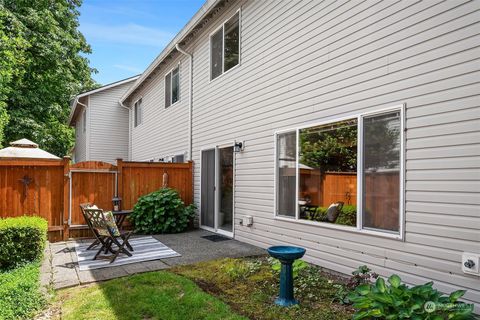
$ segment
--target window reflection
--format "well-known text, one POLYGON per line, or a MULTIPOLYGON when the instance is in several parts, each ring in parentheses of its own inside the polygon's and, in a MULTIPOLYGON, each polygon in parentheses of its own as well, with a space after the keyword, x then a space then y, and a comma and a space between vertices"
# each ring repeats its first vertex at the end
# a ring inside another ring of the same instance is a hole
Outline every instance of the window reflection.
POLYGON ((357 180, 357 119, 353 119, 299 130, 300 147, 299 154, 299 204, 300 219, 318 221, 352 226, 356 226, 357 180))

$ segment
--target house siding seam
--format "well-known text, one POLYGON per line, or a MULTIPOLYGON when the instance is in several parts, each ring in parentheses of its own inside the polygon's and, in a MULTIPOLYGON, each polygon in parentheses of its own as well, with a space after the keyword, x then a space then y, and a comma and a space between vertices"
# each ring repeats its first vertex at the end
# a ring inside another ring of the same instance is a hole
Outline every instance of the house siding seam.
MULTIPOLYGON (((193 85, 193 130, 194 198, 197 205, 200 198, 200 149, 245 140, 245 151, 235 154, 235 219, 250 214, 254 220, 253 227, 235 226, 235 239, 263 247, 283 243, 307 247, 306 259, 321 266, 347 274, 361 264, 366 264, 382 275, 398 274, 411 285, 433 280, 437 288, 445 292, 466 288, 465 300, 476 304, 476 311, 480 312, 480 277, 463 274, 461 267, 461 252, 480 252, 480 24, 480 1, 371 1, 361 2, 333 1, 249 1, 232 1, 184 48, 194 56, 193 85), (274 219, 274 131, 375 110, 400 104, 406 104, 405 187, 405 241, 274 219), (209 81, 209 34, 241 6, 241 65, 213 81, 209 81)), ((163 110, 163 76, 166 72, 160 71, 137 93, 144 96, 144 124, 133 132, 132 158, 142 160, 187 146, 188 104, 188 60, 181 58, 181 100, 178 106, 163 110)))

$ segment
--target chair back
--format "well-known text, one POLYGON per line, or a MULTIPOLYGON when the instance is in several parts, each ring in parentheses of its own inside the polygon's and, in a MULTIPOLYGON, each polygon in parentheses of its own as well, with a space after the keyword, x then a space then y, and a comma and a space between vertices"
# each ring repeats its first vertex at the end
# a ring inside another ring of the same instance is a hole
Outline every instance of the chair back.
POLYGON ((326 220, 331 223, 335 223, 335 222, 340 214, 344 204, 344 202, 339 201, 330 205, 326 213, 326 220))
POLYGON ((92 227, 99 235, 106 236, 119 236, 120 234, 119 230, 116 224, 112 212, 106 212, 104 213, 102 209, 92 208, 86 208, 84 210, 86 217, 89 221, 92 227))
POLYGON ((85 212, 85 208, 86 209, 92 206, 92 204, 90 203, 83 203, 81 204, 80 205, 81 211, 84 218, 88 226, 91 227, 91 225, 89 219, 88 220, 85 212))

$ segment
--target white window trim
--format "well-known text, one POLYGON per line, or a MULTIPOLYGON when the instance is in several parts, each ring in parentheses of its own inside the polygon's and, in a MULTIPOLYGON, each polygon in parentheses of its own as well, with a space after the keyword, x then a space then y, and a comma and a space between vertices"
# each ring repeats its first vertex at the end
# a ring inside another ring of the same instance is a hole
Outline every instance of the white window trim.
POLYGON ((241 48, 242 36, 241 38, 242 30, 242 12, 240 7, 235 12, 235 13, 230 16, 222 22, 220 26, 213 30, 209 35, 209 83, 210 83, 227 74, 231 71, 236 69, 241 66, 241 48), (225 49, 224 42, 225 42, 224 25, 232 18, 238 13, 239 15, 239 34, 238 49, 239 55, 238 60, 238 64, 226 71, 224 71, 224 47, 225 49), (212 50, 212 44, 211 40, 213 35, 220 30, 221 28, 222 30, 222 73, 215 78, 212 79, 212 54, 211 56, 212 50))
POLYGON ((180 102, 181 98, 180 83, 180 70, 181 72, 180 65, 180 61, 176 66, 171 68, 164 76, 164 93, 166 96, 166 87, 167 89, 166 82, 166 78, 170 73, 170 104, 168 107, 165 103, 165 98, 164 101, 164 108, 167 109, 175 105, 180 102), (172 97, 173 99, 172 90, 172 80, 173 70, 175 69, 178 68, 179 85, 178 88, 178 100, 174 103, 172 103, 172 97))
POLYGON ((143 105, 142 107, 140 111, 140 120, 141 120, 139 124, 136 124, 135 117, 136 119, 136 105, 141 99, 143 104, 143 96, 135 100, 133 104, 133 127, 136 128, 142 125, 143 123, 143 105))
POLYGON ((274 206, 273 215, 274 219, 288 222, 327 228, 369 235, 395 239, 404 241, 405 235, 405 136, 405 111, 406 105, 402 104, 375 110, 375 111, 364 112, 342 117, 332 118, 320 122, 310 123, 300 126, 274 131, 274 206), (297 140, 296 151, 296 180, 295 201, 298 205, 299 176, 298 171, 299 166, 298 164, 299 144, 298 142, 300 129, 323 125, 339 121, 349 120, 357 117, 358 133, 357 153, 357 208, 361 208, 357 212, 357 226, 345 226, 322 222, 299 219, 299 208, 296 204, 295 217, 290 217, 282 215, 277 215, 278 169, 277 143, 279 134, 291 132, 295 131, 297 140), (362 220, 363 215, 362 208, 362 183, 358 177, 363 174, 363 118, 378 114, 388 113, 392 111, 400 111, 400 196, 399 200, 400 204, 399 211, 399 229, 398 233, 385 230, 362 229, 362 220))

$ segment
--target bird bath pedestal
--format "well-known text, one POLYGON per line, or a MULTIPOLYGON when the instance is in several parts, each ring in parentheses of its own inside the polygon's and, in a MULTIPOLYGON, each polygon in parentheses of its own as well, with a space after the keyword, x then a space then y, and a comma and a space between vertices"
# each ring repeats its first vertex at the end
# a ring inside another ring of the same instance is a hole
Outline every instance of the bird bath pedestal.
POLYGON ((281 262, 280 283, 280 292, 279 296, 275 301, 276 305, 285 306, 287 307, 293 305, 298 304, 298 301, 294 299, 293 284, 293 269, 292 265, 295 260, 300 258, 304 255, 306 250, 304 248, 289 246, 273 246, 267 249, 268 253, 273 257, 277 259, 281 262))

